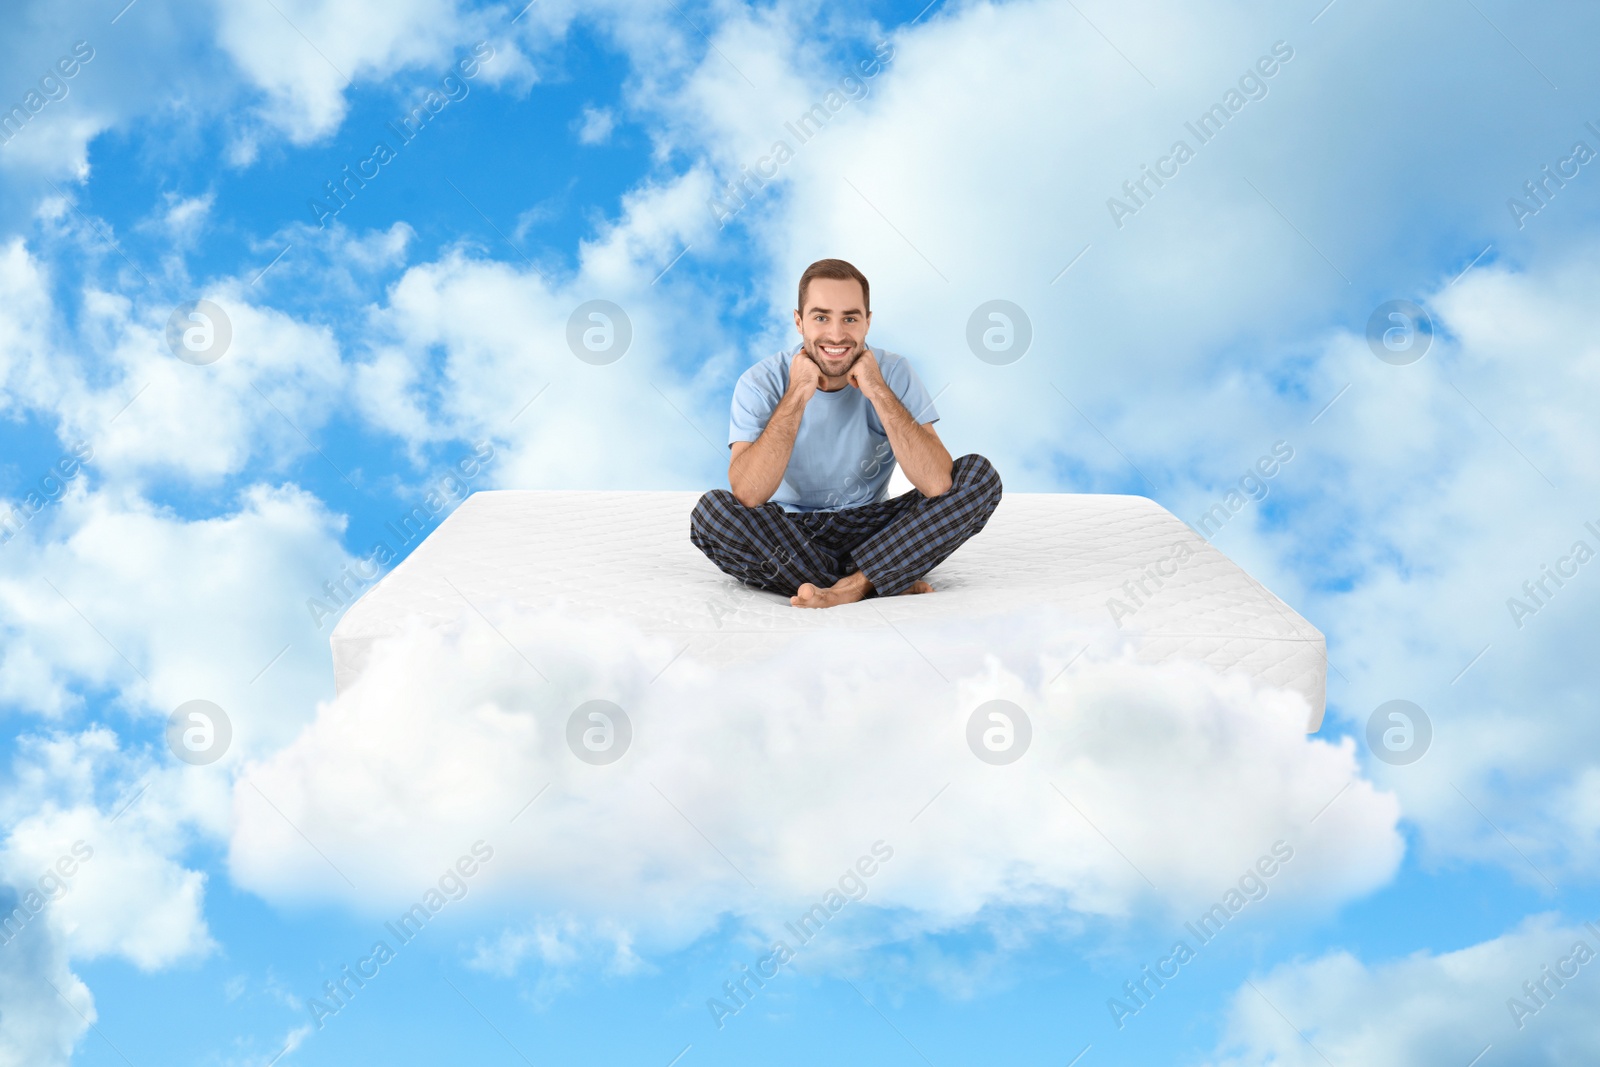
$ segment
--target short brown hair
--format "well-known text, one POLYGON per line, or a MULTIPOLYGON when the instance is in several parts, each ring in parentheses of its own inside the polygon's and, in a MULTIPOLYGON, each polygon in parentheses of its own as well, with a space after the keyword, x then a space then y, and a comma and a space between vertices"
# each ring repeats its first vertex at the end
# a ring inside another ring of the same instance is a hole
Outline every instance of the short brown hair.
POLYGON ((808 285, 813 279, 820 278, 839 280, 856 279, 859 283, 863 292, 864 312, 870 315, 870 287, 867 278, 852 264, 844 260, 828 258, 816 261, 806 268, 799 280, 797 307, 801 314, 805 314, 805 301, 808 285))

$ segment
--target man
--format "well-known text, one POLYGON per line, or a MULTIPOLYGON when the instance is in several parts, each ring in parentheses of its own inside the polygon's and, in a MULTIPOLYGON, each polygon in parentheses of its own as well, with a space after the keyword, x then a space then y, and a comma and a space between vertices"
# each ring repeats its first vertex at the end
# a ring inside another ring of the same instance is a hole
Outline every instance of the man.
POLYGON ((933 401, 905 358, 864 344, 871 319, 869 282, 852 264, 835 258, 813 262, 801 276, 794 320, 802 342, 747 369, 735 387, 730 424, 730 490, 706 492, 692 512, 690 538, 720 569, 750 585, 789 595, 794 607, 823 608, 876 596, 933 592, 923 576, 984 526, 1002 496, 1001 479, 986 458, 971 453, 953 461, 931 424, 938 418, 933 401), (887 500, 887 483, 896 461, 916 489, 887 500))

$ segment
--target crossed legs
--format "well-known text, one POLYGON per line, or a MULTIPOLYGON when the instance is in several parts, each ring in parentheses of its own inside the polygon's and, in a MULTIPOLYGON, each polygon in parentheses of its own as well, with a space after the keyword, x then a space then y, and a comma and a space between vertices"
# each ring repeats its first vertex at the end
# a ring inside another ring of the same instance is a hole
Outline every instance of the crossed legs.
POLYGON ((690 539, 718 568, 750 585, 787 595, 796 606, 827 607, 868 597, 932 591, 923 577, 984 526, 1002 496, 1001 480, 990 462, 979 454, 967 454, 953 461, 951 489, 936 497, 923 497, 916 489, 890 500, 832 512, 790 513, 771 501, 757 508, 744 507, 726 489, 704 493, 691 515, 690 539))

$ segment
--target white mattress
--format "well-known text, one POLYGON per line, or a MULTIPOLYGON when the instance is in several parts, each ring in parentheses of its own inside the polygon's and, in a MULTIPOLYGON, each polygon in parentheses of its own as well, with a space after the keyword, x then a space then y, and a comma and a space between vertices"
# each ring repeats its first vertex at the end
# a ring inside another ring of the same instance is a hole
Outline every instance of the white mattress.
POLYGON ((344 615, 331 636, 336 687, 343 690, 361 673, 375 641, 399 631, 410 617, 448 624, 473 610, 463 603, 567 604, 570 610, 627 621, 648 632, 679 635, 697 660, 714 664, 772 652, 802 633, 823 630, 881 630, 929 621, 984 617, 1048 606, 1078 629, 1102 630, 1108 644, 1131 649, 1140 662, 1192 659, 1222 671, 1243 671, 1263 684, 1300 691, 1311 706, 1308 733, 1319 729, 1325 707, 1326 659, 1322 634, 1158 503, 1138 496, 1006 493, 984 529, 927 576, 938 592, 931 595, 888 597, 824 610, 793 609, 785 597, 748 590, 716 569, 687 539, 696 492, 526 491, 476 492, 344 615), (1171 559, 1179 542, 1193 552, 1134 613, 1117 623, 1107 605, 1111 597, 1136 607, 1122 585, 1158 560, 1171 559))

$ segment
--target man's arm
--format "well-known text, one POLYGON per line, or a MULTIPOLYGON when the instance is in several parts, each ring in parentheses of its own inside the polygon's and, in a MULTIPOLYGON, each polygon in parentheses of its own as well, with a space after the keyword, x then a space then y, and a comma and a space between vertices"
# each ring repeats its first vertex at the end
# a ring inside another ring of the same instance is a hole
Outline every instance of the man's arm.
POLYGON ((857 361, 850 373, 850 383, 863 391, 875 409, 885 429, 895 458, 911 483, 925 497, 938 496, 948 491, 952 483, 952 459, 931 425, 919 424, 884 380, 873 353, 869 349, 857 361))
POLYGON ((759 507, 766 503, 777 489, 787 468, 806 404, 815 392, 820 379, 820 369, 801 351, 791 363, 788 388, 755 442, 733 442, 729 473, 730 486, 736 499, 746 507, 759 507))

